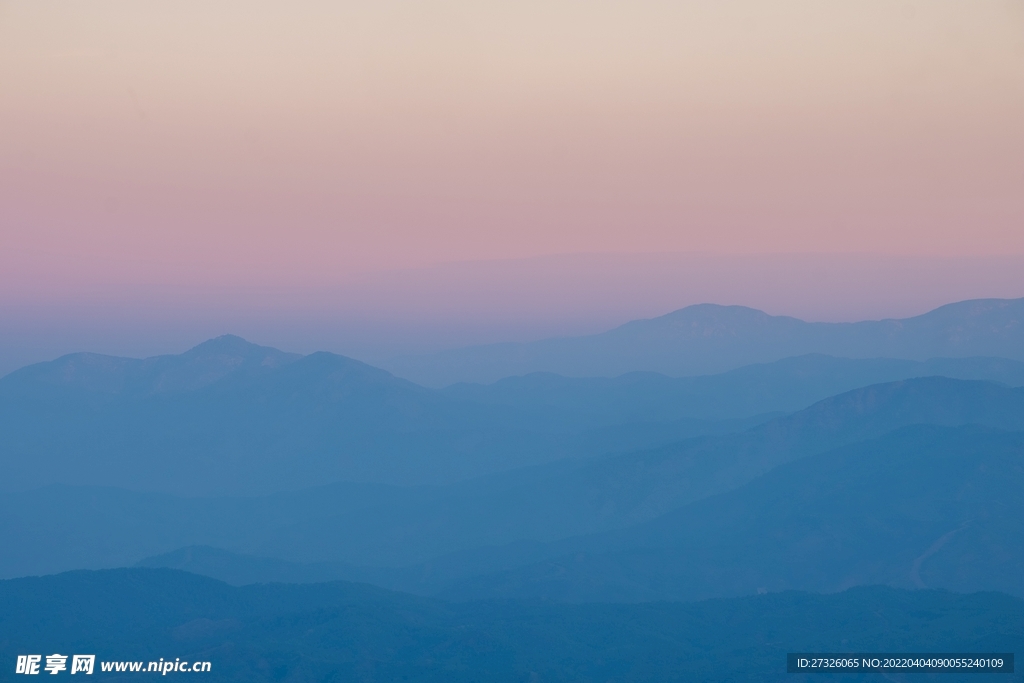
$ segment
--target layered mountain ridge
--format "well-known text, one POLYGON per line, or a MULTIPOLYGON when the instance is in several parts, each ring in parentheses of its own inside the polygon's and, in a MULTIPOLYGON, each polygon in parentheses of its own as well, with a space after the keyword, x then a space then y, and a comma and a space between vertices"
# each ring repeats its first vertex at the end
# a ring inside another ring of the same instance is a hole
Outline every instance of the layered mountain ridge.
POLYGON ((980 301, 954 305, 915 319, 843 326, 810 324, 727 307, 705 306, 614 330, 638 356, 618 355, 630 372, 609 377, 574 377, 541 372, 506 377, 494 383, 426 387, 356 360, 324 352, 299 357, 226 335, 179 355, 136 360, 77 353, 0 377, 0 461, 5 473, 0 500, 0 543, 18 550, 0 557, 0 578, 131 565, 178 568, 239 583, 349 580, 446 599, 543 599, 574 602, 688 600, 787 590, 835 591, 870 583, 1024 594, 1024 576, 1021 477, 1024 466, 1024 361, 977 354, 1000 348, 1013 356, 1018 302, 980 301), (803 338, 880 349, 916 357, 840 357, 812 351, 711 374, 677 377, 646 371, 632 362, 661 348, 690 363, 712 348, 736 360, 752 349, 775 353, 799 347, 803 338))

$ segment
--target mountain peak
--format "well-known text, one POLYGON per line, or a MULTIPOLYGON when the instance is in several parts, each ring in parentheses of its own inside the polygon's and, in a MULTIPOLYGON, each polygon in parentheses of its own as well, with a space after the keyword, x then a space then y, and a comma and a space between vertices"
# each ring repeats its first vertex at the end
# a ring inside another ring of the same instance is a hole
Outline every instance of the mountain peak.
POLYGON ((55 386, 74 387, 95 395, 142 395, 197 390, 238 371, 258 372, 284 366, 302 357, 297 354, 286 353, 273 348, 256 345, 236 335, 223 335, 204 342, 181 354, 156 356, 143 359, 124 358, 87 353, 70 354, 52 361, 29 366, 7 376, 6 381, 16 384, 24 382, 34 383, 38 386, 55 386))
POLYGON ((651 339, 659 337, 665 340, 692 344, 712 342, 717 339, 737 340, 746 337, 761 336, 765 342, 780 337, 789 338, 797 328, 804 328, 810 324, 795 318, 784 316, 774 316, 757 309, 738 305, 722 305, 705 303, 688 306, 658 317, 632 321, 605 333, 605 337, 617 337, 639 339, 651 339))
POLYGON ((192 348, 196 349, 204 347, 245 346, 258 346, 237 335, 231 334, 225 334, 206 340, 192 348))
POLYGON ((152 365, 151 392, 156 393, 170 391, 185 391, 197 389, 217 381, 230 374, 240 370, 257 371, 277 368, 299 359, 302 355, 286 353, 274 348, 254 344, 238 336, 227 334, 206 341, 177 356, 163 356, 145 360, 152 365))
POLYGON ((246 356, 258 355, 263 354, 289 356, 294 354, 287 354, 271 347, 261 346, 248 341, 239 336, 231 334, 225 334, 205 341, 193 347, 181 355, 186 356, 217 354, 232 354, 246 356))
POLYGON ((762 323, 770 319, 798 321, 797 319, 786 316, 773 316, 760 310, 740 305, 723 305, 707 303, 703 303, 685 307, 651 319, 634 321, 626 324, 647 324, 668 323, 675 326, 680 323, 689 324, 739 324, 762 323))

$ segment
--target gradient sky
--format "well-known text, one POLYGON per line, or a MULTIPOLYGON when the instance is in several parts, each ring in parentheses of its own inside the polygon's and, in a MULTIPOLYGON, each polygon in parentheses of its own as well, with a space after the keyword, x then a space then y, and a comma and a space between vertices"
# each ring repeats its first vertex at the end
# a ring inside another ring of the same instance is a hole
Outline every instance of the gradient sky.
MULTIPOLYGON (((986 289, 985 257, 1024 256, 1024 4, 1017 0, 783 0, 623 1, 599 0, 299 2, 160 0, 0 0, 0 308, 45 311, 73 305, 140 307, 153 291, 163 306, 202 307, 214 291, 233 290, 230 307, 260 308, 270 292, 283 309, 313 304, 308 292, 332 291, 332 302, 365 305, 368 289, 351 284, 376 273, 491 260, 520 261, 561 254, 623 255, 704 253, 719 258, 802 253, 875 255, 879 259, 962 259, 963 293, 1024 297, 1024 277, 986 289)), ((733 303, 751 303, 765 285, 746 276, 748 266, 735 265, 733 303)), ((526 311, 537 296, 529 266, 507 284, 524 292, 513 308, 526 311)), ((799 313, 789 288, 761 306, 799 313)), ((906 302, 929 299, 911 286, 906 302)), ((589 308, 601 310, 599 286, 589 308)))

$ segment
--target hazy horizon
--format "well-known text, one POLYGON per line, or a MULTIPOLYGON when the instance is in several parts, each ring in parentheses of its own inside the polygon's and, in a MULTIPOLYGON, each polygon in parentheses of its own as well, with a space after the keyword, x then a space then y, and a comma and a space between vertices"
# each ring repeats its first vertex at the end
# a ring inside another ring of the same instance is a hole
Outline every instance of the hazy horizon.
POLYGON ((75 292, 62 302, 40 301, 18 304, 11 294, 1 298, 0 376, 28 364, 79 351, 138 357, 181 352, 209 338, 229 333, 300 354, 324 349, 376 364, 397 356, 492 343, 529 341, 602 332, 631 320, 656 317, 698 303, 745 306, 813 322, 842 322, 913 317, 950 302, 981 298, 1018 298, 1024 295, 1024 257, 952 258, 892 257, 864 254, 787 254, 763 255, 680 254, 574 254, 539 258, 445 264, 435 267, 364 274, 343 285, 316 288, 140 287, 75 292))

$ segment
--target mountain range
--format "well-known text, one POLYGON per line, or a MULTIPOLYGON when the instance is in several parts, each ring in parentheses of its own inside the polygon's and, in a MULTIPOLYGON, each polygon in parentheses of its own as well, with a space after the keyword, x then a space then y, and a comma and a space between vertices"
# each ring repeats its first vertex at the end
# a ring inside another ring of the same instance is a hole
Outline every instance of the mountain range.
MULTIPOLYGON (((506 377, 489 384, 458 383, 432 389, 349 358, 328 353, 289 354, 229 336, 210 340, 180 355, 137 360, 78 353, 0 377, 0 543, 14 551, 0 555, 0 578, 127 566, 184 570, 234 583, 354 581, 449 600, 552 600, 560 602, 625 602, 719 598, 789 590, 832 592, 869 584, 962 591, 987 590, 1022 596, 1024 520, 1024 361, 975 353, 1014 353, 1016 301, 955 304, 901 326, 882 325, 908 357, 842 357, 813 352, 745 365, 716 374, 676 377, 627 364, 625 375, 577 377, 542 372, 506 377)), ((780 350, 775 320, 699 342, 733 351, 758 341, 780 350)), ((878 339, 878 324, 813 329, 820 339, 878 339)), ((640 321, 649 343, 670 344, 704 334, 664 334, 640 321)), ((695 313, 750 316, 724 307, 702 307, 695 313)), ((691 360, 703 353, 686 341, 676 351, 691 360)))
POLYGON ((632 321, 606 332, 585 336, 550 339, 526 343, 505 343, 450 350, 427 355, 401 357, 384 364, 389 371, 427 386, 444 386, 458 382, 489 383, 508 376, 547 372, 576 377, 611 377, 634 371, 650 371, 672 376, 715 374, 747 365, 812 353, 852 358, 882 357, 918 360, 940 357, 994 356, 1024 361, 1024 299, 983 299, 949 304, 915 317, 851 323, 807 322, 787 316, 774 316, 743 306, 695 305, 653 319, 632 321))
POLYGON ((613 378, 573 378, 541 374, 507 378, 490 385, 453 385, 441 390, 426 388, 355 360, 327 353, 296 356, 227 336, 211 340, 183 354, 138 360, 79 353, 24 368, 0 379, 0 431, 4 436, 0 458, 5 474, 0 489, 28 490, 49 484, 107 486, 190 495, 255 495, 345 481, 404 485, 443 484, 546 463, 663 446, 691 437, 736 431, 833 395, 869 384, 932 375, 1024 385, 1024 362, 992 357, 936 358, 926 361, 838 358, 810 354, 741 368, 718 375, 678 378, 637 371, 613 378))

